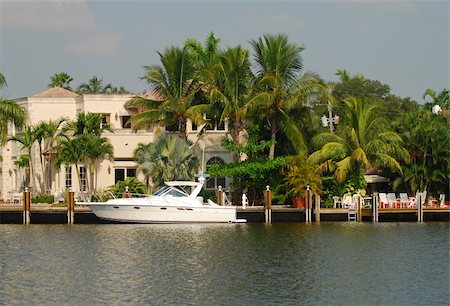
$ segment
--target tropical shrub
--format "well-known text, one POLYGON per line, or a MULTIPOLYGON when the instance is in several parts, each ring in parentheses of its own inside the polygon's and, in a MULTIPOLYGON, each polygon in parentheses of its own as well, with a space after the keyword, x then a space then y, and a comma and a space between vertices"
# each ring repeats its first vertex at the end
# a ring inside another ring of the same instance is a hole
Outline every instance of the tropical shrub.
POLYGON ((291 157, 288 163, 284 167, 282 171, 284 175, 284 183, 287 188, 287 195, 294 198, 298 197, 305 198, 307 194, 308 185, 313 194, 322 194, 322 183, 320 171, 317 166, 312 165, 307 163, 307 159, 305 155, 298 155, 300 156, 291 157))
POLYGON ((56 201, 55 200, 53 195, 39 195, 31 199, 31 203, 35 204, 38 203, 43 203, 52 204, 56 201))
POLYGON ((128 192, 129 192, 133 194, 145 194, 147 191, 146 186, 135 177, 128 177, 123 181, 118 181, 116 184, 109 187, 109 191, 115 195, 120 195, 124 193, 126 191, 126 187, 128 187, 128 192))

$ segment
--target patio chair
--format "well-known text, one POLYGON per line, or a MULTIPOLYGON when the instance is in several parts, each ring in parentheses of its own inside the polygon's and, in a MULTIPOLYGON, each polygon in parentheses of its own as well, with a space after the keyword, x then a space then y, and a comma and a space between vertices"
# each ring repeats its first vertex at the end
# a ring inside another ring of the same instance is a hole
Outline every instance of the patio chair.
POLYGON ((15 204, 21 204, 22 198, 22 194, 19 192, 15 192, 14 194, 13 192, 12 198, 12 202, 15 204))
POLYGON ((333 196, 333 208, 342 208, 342 203, 341 198, 337 196, 333 196))
POLYGON ((409 208, 411 203, 410 203, 411 201, 408 196, 407 193, 400 193, 400 207, 403 208, 409 208))
POLYGON ((409 198, 409 203, 407 207, 410 208, 417 208, 417 196, 413 196, 409 198))
POLYGON ((390 208, 396 208, 397 200, 395 193, 388 193, 387 196, 388 204, 390 208))
POLYGON ((353 206, 353 203, 352 196, 348 195, 344 195, 344 197, 342 199, 342 207, 345 208, 349 208, 352 204, 353 206))
POLYGON ((442 208, 446 207, 445 202, 445 194, 440 194, 439 197, 439 206, 442 208))
POLYGON ((414 203, 415 201, 415 207, 416 209, 419 205, 418 198, 419 200, 419 194, 421 197, 422 207, 425 207, 426 202, 427 204, 426 198, 427 192, 425 191, 421 193, 422 192, 417 191, 416 194, 415 199, 414 203))
POLYGON ((362 208, 364 205, 364 201, 363 197, 359 194, 353 194, 352 199, 352 201, 355 206, 355 208, 360 207, 362 208))
POLYGON ((380 208, 386 208, 388 207, 388 203, 387 194, 385 193, 380 193, 378 194, 379 198, 379 204, 380 208))

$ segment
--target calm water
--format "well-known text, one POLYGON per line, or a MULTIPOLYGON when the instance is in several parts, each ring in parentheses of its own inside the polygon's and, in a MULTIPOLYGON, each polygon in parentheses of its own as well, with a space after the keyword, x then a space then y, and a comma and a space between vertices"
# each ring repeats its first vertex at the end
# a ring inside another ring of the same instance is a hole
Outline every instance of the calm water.
POLYGON ((86 225, 0 225, 0 305, 90 305, 94 304, 113 305, 176 304, 227 305, 450 305, 449 264, 449 223, 380 223, 323 223, 314 225, 298 224, 177 225, 132 225, 110 224, 86 225))

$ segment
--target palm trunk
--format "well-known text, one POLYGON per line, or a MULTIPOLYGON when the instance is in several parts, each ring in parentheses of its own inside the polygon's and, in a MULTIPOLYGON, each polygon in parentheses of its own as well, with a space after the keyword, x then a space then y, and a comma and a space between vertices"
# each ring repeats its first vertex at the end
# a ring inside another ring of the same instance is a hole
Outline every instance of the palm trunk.
MULTIPOLYGON (((240 143, 239 134, 240 131, 237 125, 237 123, 233 129, 233 133, 232 137, 235 144, 235 145, 239 147, 240 143)), ((235 152, 234 154, 234 158, 236 162, 237 162, 241 161, 242 153, 239 152, 235 152)))
POLYGON ((271 118, 270 120, 271 134, 271 139, 272 143, 269 150, 269 159, 272 160, 274 159, 275 154, 276 136, 277 129, 276 127, 275 118, 271 118))
POLYGON ((75 163, 77 177, 78 179, 79 190, 80 192, 82 191, 81 188, 82 187, 81 182, 81 178, 80 171, 79 167, 77 163, 75 163))
POLYGON ((180 134, 183 139, 187 140, 187 120, 180 118, 179 121, 179 128, 180 134))
POLYGON ((90 192, 93 193, 95 189, 94 188, 94 184, 95 170, 95 166, 94 162, 93 162, 90 167, 90 172, 89 170, 90 178, 90 192))
POLYGON ((86 175, 85 173, 86 181, 86 191, 89 192, 91 188, 90 187, 91 182, 90 175, 91 173, 90 164, 86 159, 84 162, 85 169, 86 175))
POLYGON ((47 194, 47 189, 46 176, 46 172, 44 166, 43 156, 42 151, 42 145, 43 144, 39 143, 39 151, 40 161, 42 176, 42 180, 41 187, 43 191, 43 193, 47 194))
POLYGON ((32 181, 32 186, 31 186, 33 191, 36 192, 36 190, 35 190, 37 186, 36 181, 36 179, 34 171, 32 155, 32 150, 30 149, 28 153, 29 154, 29 158, 30 174, 32 181))

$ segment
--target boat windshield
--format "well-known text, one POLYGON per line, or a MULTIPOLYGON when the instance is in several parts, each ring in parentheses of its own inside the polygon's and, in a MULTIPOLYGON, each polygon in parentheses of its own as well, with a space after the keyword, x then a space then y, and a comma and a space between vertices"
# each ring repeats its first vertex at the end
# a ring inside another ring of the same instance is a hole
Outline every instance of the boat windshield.
POLYGON ((163 196, 182 197, 187 197, 188 195, 184 192, 178 189, 173 187, 165 186, 157 191, 152 195, 157 196, 163 196))
POLYGON ((163 187, 156 191, 153 195, 156 196, 160 196, 166 192, 170 187, 166 186, 163 187))

